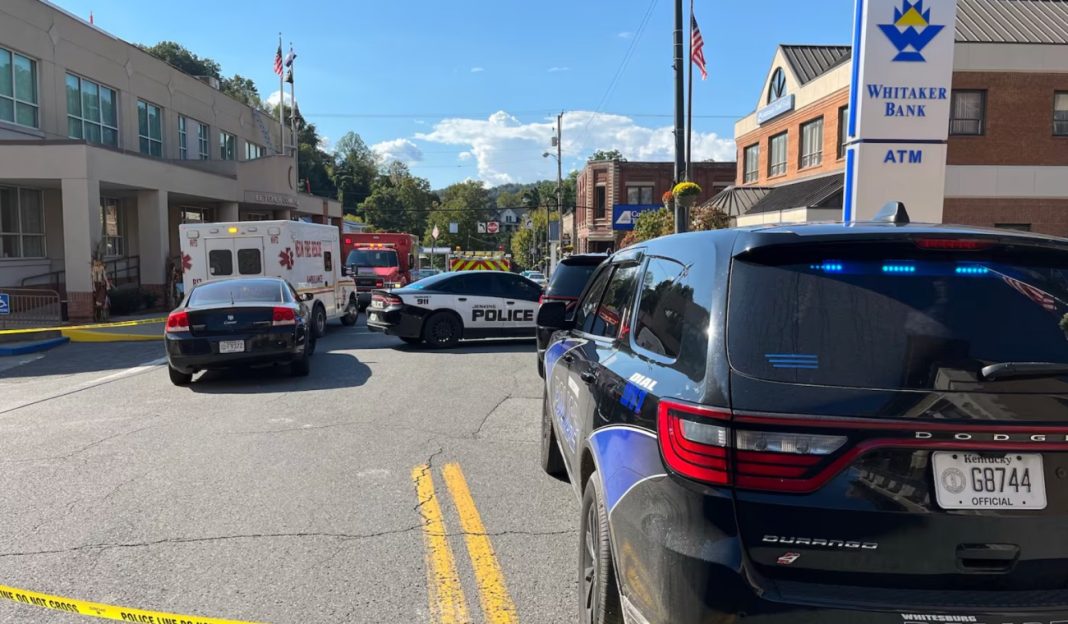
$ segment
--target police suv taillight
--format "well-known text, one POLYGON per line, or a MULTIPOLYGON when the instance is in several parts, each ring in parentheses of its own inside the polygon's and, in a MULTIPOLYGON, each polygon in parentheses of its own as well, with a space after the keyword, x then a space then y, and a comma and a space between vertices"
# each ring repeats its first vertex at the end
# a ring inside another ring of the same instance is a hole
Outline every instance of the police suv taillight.
POLYGON ((658 412, 658 439, 665 463, 672 470, 682 476, 713 485, 733 485, 738 488, 786 492, 806 492, 819 488, 831 475, 824 471, 831 457, 847 443, 848 438, 842 436, 762 430, 755 427, 738 428, 731 423, 733 415, 729 410, 712 408, 662 399, 658 412))

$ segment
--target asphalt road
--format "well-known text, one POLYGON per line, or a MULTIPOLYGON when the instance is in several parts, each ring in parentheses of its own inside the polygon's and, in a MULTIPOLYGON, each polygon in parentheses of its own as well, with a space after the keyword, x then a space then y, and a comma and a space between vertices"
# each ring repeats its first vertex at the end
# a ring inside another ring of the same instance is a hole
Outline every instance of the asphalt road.
MULTIPOLYGON (((478 342, 448 351, 416 350, 393 338, 337 325, 319 342, 309 378, 291 379, 285 369, 209 374, 183 389, 169 384, 159 344, 66 345, 42 355, 0 360, 0 585, 136 609, 269 623, 424 622, 550 623, 576 621, 578 504, 569 485, 544 476, 537 467, 541 392, 531 341, 478 342)), ((0 622, 76 623, 94 619, 0 599, 0 622)))

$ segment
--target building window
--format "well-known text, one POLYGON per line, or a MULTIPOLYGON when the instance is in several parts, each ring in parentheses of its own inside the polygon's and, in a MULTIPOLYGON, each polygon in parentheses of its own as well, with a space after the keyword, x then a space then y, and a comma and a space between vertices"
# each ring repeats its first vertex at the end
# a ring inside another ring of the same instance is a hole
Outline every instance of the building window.
POLYGON ((139 144, 141 153, 147 155, 155 157, 162 157, 162 112, 160 107, 138 99, 139 144))
POLYGON ((1054 135, 1061 136, 1068 136, 1068 92, 1056 92, 1054 99, 1054 135))
POLYGON ((118 147, 117 102, 117 95, 115 90, 109 88, 71 74, 67 74, 66 81, 68 124, 68 137, 76 139, 81 139, 88 142, 118 147))
POLYGON ((264 157, 266 153, 265 147, 251 142, 246 141, 246 160, 253 160, 264 157))
POLYGON ((236 160, 236 136, 230 133, 224 131, 220 131, 219 136, 220 158, 223 160, 236 160))
POLYGON ((995 223, 993 227, 1000 229, 1004 229, 1021 231, 1030 232, 1032 228, 1030 223, 995 223))
POLYGON ((844 158, 847 149, 848 137, 848 117, 849 115, 848 106, 839 107, 838 114, 838 135, 837 156, 838 160, 844 158))
POLYGON ((40 191, 20 188, 0 187, 0 258, 31 258, 46 257, 43 207, 40 191))
POLYGON ((627 186, 627 204, 638 204, 649 205, 653 203, 653 194, 654 186, 627 186))
POLYGON ((202 160, 208 160, 210 157, 210 139, 209 128, 206 124, 196 123, 199 152, 199 158, 202 160))
POLYGON ((125 240, 125 215, 118 199, 101 197, 101 211, 102 237, 105 257, 122 257, 126 255, 125 240))
POLYGON ((952 97, 951 116, 949 134, 954 135, 981 135, 984 131, 985 101, 985 91, 952 91, 952 97))
POLYGON ((247 221, 264 221, 273 219, 272 213, 268 211, 249 211, 244 213, 242 220, 247 221))
POLYGON ((598 185, 595 190, 595 202, 593 218, 596 220, 605 218, 606 210, 606 203, 607 199, 606 192, 606 187, 603 185, 598 185))
POLYGON ((179 154, 179 158, 183 160, 188 159, 187 148, 187 120, 184 116, 179 116, 178 121, 178 134, 179 154))
POLYGON ((186 206, 179 209, 179 219, 181 223, 205 223, 213 221, 211 209, 207 208, 192 207, 186 206))
POLYGON ((0 120, 34 128, 39 127, 36 61, 6 49, 0 48, 0 120))
POLYGON ((744 150, 743 156, 744 170, 744 175, 743 179, 744 183, 749 183, 756 182, 759 177, 759 150, 760 146, 759 143, 748 146, 744 150))
POLYGON ((784 71, 780 68, 776 68, 773 73, 769 84, 767 102, 769 104, 785 96, 786 94, 786 84, 784 71))
POLYGON ((770 138, 769 145, 768 176, 772 177, 785 174, 787 169, 787 145, 788 133, 784 132, 770 138))
POLYGON ((800 145, 800 169, 818 166, 822 161, 823 127, 823 117, 819 118, 800 125, 801 142, 800 145))

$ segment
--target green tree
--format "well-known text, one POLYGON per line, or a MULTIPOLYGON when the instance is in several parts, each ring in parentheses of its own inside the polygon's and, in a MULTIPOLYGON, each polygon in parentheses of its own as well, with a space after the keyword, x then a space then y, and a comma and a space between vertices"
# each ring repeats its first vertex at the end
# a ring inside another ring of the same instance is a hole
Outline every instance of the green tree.
POLYGON ((360 209, 368 223, 379 230, 407 232, 422 235, 425 230, 430 211, 437 197, 430 190, 429 181, 413 175, 405 164, 395 161, 386 166, 383 171, 373 182, 370 196, 361 204, 360 209))
POLYGON ((225 78, 221 79, 220 90, 231 97, 251 107, 263 109, 264 107, 261 97, 257 88, 252 80, 235 73, 231 78, 225 78))
POLYGON ((221 80, 221 68, 218 62, 206 57, 200 57, 193 53, 182 45, 173 41, 162 41, 152 46, 138 45, 140 49, 168 63, 177 69, 193 76, 210 76, 221 80))
POLYGON ((635 223, 633 233, 634 242, 639 242, 667 235, 674 232, 674 216, 671 210, 667 208, 659 208, 661 209, 647 211, 640 213, 635 223))
POLYGON ((440 200, 437 206, 430 212, 425 231, 424 242, 428 245, 431 240, 429 235, 434 225, 438 225, 441 236, 438 240, 438 246, 460 247, 466 250, 487 250, 496 249, 497 244, 493 237, 477 232, 477 222, 486 220, 488 213, 487 208, 491 207, 488 193, 481 181, 469 181, 452 184, 440 192, 440 200), (455 235, 449 232, 449 223, 457 223, 458 231, 455 235))
POLYGON ((333 181, 337 189, 337 198, 341 201, 344 213, 357 213, 358 206, 371 196, 373 182, 378 174, 377 165, 374 154, 357 133, 349 131, 337 142, 334 154, 333 181))
POLYGON ((594 154, 589 157, 588 162, 601 161, 613 161, 626 162, 626 158, 624 158, 619 150, 613 149, 611 150, 597 150, 594 154))
MULTIPOLYGON (((545 241, 547 226, 546 216, 544 210, 531 211, 532 227, 521 229, 512 236, 511 249, 515 262, 521 266, 536 267, 544 268, 544 263, 547 252, 545 241)), ((550 212, 548 221, 559 221, 559 213, 550 212)))

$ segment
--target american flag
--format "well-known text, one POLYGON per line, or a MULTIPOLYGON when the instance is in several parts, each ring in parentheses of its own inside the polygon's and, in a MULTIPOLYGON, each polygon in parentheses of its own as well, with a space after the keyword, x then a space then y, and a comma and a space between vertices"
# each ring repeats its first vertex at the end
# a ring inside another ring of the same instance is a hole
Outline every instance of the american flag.
POLYGON ((274 71, 277 75, 282 76, 283 74, 283 62, 282 49, 281 44, 279 44, 274 62, 274 71))
POLYGON ((1058 301, 1054 296, 1034 286, 1003 274, 998 275, 1004 282, 1029 299, 1033 302, 1039 305, 1048 312, 1055 313, 1057 309, 1058 301))
POLYGON ((691 14, 691 62, 697 66, 701 73, 702 80, 707 79, 706 61, 703 52, 703 39, 696 18, 691 14))

